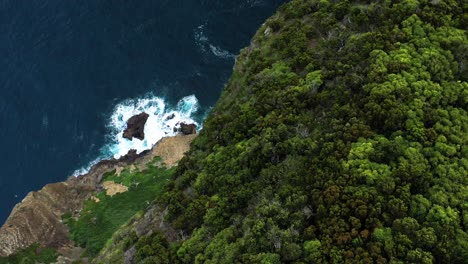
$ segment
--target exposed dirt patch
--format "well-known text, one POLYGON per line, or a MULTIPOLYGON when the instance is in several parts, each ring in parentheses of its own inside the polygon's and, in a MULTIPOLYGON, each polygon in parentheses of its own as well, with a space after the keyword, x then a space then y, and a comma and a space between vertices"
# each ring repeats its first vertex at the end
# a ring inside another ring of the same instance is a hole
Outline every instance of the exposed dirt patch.
POLYGON ((111 196, 116 195, 114 194, 122 193, 128 191, 128 187, 114 182, 115 181, 104 181, 103 183, 102 181, 102 186, 106 191, 106 195, 111 196))
POLYGON ((101 202, 100 201, 100 199, 95 196, 91 196, 93 197, 89 198, 97 203, 101 202))
POLYGON ((117 167, 116 170, 115 175, 120 176, 121 172, 123 171, 124 167, 117 167))

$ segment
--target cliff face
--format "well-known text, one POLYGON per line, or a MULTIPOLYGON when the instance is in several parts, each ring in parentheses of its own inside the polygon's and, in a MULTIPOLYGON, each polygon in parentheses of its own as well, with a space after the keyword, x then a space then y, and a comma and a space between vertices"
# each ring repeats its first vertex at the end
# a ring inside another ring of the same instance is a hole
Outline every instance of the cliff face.
POLYGON ((121 233, 121 243, 115 243, 97 263, 268 263, 465 263, 468 258, 467 176, 468 166, 468 96, 466 44, 467 10, 461 1, 346 1, 291 0, 261 27, 249 48, 243 50, 239 56, 232 76, 216 106, 211 111, 189 153, 180 163, 162 198, 141 218, 121 233))
POLYGON ((74 179, 63 182, 46 185, 41 191, 29 193, 23 201, 16 206, 7 220, 0 230, 0 255, 5 256, 12 254, 19 249, 27 247, 35 243, 39 243, 45 246, 50 247, 58 248, 66 246, 71 246, 68 236, 68 232, 66 226, 61 223, 61 216, 67 212, 73 212, 80 209, 84 200, 90 197, 91 193, 96 190, 96 185, 90 183, 82 182, 78 179, 74 179))
MULTIPOLYGON (((291 0, 261 27, 249 48, 243 50, 237 60, 233 75, 217 104, 205 121, 204 128, 178 166, 163 195, 114 233, 92 262, 97 263, 422 263, 466 263, 468 256, 467 178, 468 164, 468 84, 466 80, 466 10, 461 1, 339 1, 291 0)), ((150 154, 162 156, 169 165, 170 149, 150 154)))
POLYGON ((191 142, 196 135, 181 136, 164 138, 156 144, 153 148, 138 155, 131 153, 117 160, 105 160, 95 165, 87 174, 76 177, 71 177, 66 181, 47 185, 39 191, 29 193, 24 200, 15 207, 6 222, 0 229, 0 256, 7 256, 21 249, 37 243, 43 246, 58 249, 65 249, 73 246, 73 242, 69 239, 68 227, 62 223, 62 217, 65 213, 76 214, 82 209, 84 201, 88 200, 98 191, 102 190, 101 180, 104 173, 114 170, 119 170, 131 164, 142 168, 156 156, 161 157, 166 166, 174 166, 182 158, 184 153, 188 150, 191 142))

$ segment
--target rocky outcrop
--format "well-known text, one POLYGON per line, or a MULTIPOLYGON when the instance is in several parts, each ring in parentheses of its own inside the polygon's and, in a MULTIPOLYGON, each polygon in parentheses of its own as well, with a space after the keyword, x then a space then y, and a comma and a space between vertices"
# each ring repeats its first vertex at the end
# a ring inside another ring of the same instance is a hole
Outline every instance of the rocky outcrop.
POLYGON ((144 157, 144 159, 148 159, 146 163, 150 161, 149 158, 156 157, 161 157, 164 163, 168 167, 172 167, 176 165, 183 157, 185 153, 189 151, 190 147, 190 144, 196 136, 195 133, 191 135, 187 135, 185 136, 181 135, 173 137, 166 137, 159 141, 151 150, 151 154, 144 157))
POLYGON ((182 123, 178 124, 174 128, 174 132, 178 132, 184 135, 188 135, 195 134, 197 133, 196 129, 196 125, 195 124, 191 124, 182 123))
POLYGON ((57 248, 69 246, 68 232, 66 226, 61 223, 61 215, 67 212, 72 212, 79 209, 81 206, 80 202, 87 198, 88 194, 95 190, 95 187, 85 182, 81 182, 77 179, 71 179, 65 182, 50 184, 46 185, 41 191, 29 193, 23 201, 15 207, 6 222, 0 230, 0 255, 5 256, 14 253, 17 249, 28 247, 34 243, 39 242, 45 246, 57 248))
POLYGON ((0 256, 6 256, 36 243, 46 247, 50 247, 61 250, 74 247, 69 238, 68 229, 61 221, 62 215, 66 213, 76 214, 82 209, 84 201, 91 198, 98 191, 103 190, 102 177, 104 173, 131 165, 142 167, 153 160, 154 156, 160 156, 167 166, 174 166, 183 157, 195 135, 185 136, 180 135, 175 137, 162 138, 152 149, 139 154, 134 150, 119 159, 105 160, 98 163, 86 174, 70 178, 63 182, 49 184, 39 191, 29 193, 24 200, 15 207, 5 223, 0 229, 0 256))
POLYGON ((144 128, 147 120, 149 116, 148 114, 143 112, 137 115, 131 117, 127 122, 127 128, 125 129, 123 133, 123 137, 128 139, 131 140, 135 138, 142 140, 144 139, 144 128))
POLYGON ((185 135, 196 134, 196 125, 194 124, 189 124, 181 123, 181 132, 185 135))
POLYGON ((171 120, 175 118, 175 114, 171 114, 165 118, 166 121, 171 120))

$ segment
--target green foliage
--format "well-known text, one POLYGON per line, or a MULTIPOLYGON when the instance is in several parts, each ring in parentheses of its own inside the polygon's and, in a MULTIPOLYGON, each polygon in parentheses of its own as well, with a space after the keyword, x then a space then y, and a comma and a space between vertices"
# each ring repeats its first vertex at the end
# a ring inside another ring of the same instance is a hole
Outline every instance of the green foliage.
POLYGON ((168 210, 167 220, 183 235, 179 243, 171 245, 159 234, 139 243, 139 260, 143 262, 155 257, 159 262, 191 263, 467 263, 468 192, 468 106, 466 13, 468 6, 461 0, 341 1, 313 0, 293 0, 280 8, 279 12, 265 23, 254 38, 251 46, 243 50, 237 60, 234 73, 219 101, 205 122, 204 128, 195 140, 189 153, 180 163, 160 202, 168 210))
POLYGON ((85 248, 88 255, 95 256, 104 246, 112 236, 115 231, 129 220, 138 212, 146 208, 161 192, 165 184, 173 172, 173 168, 169 170, 151 165, 145 171, 133 171, 125 170, 118 176, 113 172, 105 174, 103 181, 113 181, 129 187, 128 191, 111 196, 107 196, 104 191, 96 195, 100 201, 87 200, 78 218, 74 218, 69 215, 63 215, 64 222, 70 227, 70 234, 72 239, 80 246, 85 248))
POLYGON ((169 247, 169 245, 165 238, 157 232, 155 232, 148 236, 141 237, 135 245, 136 254, 135 255, 135 261, 138 263, 154 263, 167 264, 174 263, 170 260, 174 259, 173 253, 169 247))
POLYGON ((43 264, 54 263, 56 260, 58 255, 56 251, 52 249, 47 248, 43 248, 38 245, 33 245, 16 253, 7 257, 0 257, 0 264, 34 264, 39 263, 43 264))
POLYGON ((304 260, 310 263, 322 263, 323 259, 321 251, 321 242, 318 240, 312 240, 304 242, 304 246, 305 256, 304 260))

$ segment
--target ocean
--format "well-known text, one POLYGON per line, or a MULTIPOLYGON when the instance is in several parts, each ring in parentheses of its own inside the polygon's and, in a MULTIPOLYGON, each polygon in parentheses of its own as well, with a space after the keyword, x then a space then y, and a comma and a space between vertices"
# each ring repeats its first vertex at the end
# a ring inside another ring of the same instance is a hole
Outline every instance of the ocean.
POLYGON ((231 73, 235 58, 241 48, 246 47, 257 28, 286 0, 241 0, 235 1, 181 0, 99 0, 68 1, 58 0, 0 0, 0 224, 2 224, 16 203, 20 202, 28 192, 41 189, 45 184, 64 180, 70 176, 83 173, 97 160, 120 156, 132 148, 142 151, 163 136, 172 134, 173 123, 164 121, 168 115, 176 114, 174 121, 196 122, 201 128, 203 119, 215 103, 231 73), (142 111, 149 113, 148 124, 145 129, 146 139, 130 141, 121 139, 120 134, 128 117, 142 111))

